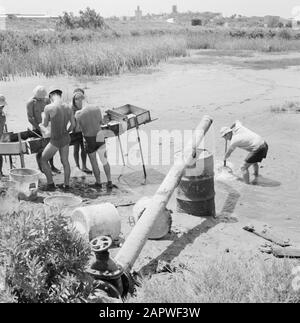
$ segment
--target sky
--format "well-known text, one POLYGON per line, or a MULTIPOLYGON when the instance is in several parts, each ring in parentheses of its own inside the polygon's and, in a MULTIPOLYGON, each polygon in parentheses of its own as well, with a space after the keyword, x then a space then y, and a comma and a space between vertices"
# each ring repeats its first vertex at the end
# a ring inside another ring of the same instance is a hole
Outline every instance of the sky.
POLYGON ((178 5, 178 11, 184 12, 189 11, 206 11, 221 12, 225 17, 236 13, 248 16, 278 15, 287 18, 292 17, 292 9, 296 6, 300 6, 300 0, 53 0, 49 1, 33 0, 0 0, 0 7, 4 8, 7 13, 40 13, 54 15, 62 14, 63 11, 78 13, 78 11, 87 7, 94 9, 104 17, 117 16, 130 16, 134 15, 134 11, 139 4, 144 14, 151 13, 159 13, 170 12, 172 5, 178 5))

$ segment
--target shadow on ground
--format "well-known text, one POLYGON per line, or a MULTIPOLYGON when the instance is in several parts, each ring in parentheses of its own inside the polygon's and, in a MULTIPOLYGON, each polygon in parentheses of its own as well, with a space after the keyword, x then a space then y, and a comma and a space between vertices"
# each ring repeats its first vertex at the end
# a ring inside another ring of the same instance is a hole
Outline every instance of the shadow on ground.
POLYGON ((259 176, 256 180, 252 181, 252 185, 264 187, 277 187, 281 186, 281 183, 278 181, 274 180, 261 176, 259 176))
POLYGON ((157 267, 161 261, 169 263, 174 259, 180 255, 187 245, 191 244, 201 235, 206 233, 210 230, 216 226, 221 223, 235 223, 239 221, 234 217, 232 217, 240 196, 239 192, 226 183, 222 182, 218 182, 218 183, 228 194, 222 209, 220 213, 217 214, 216 218, 203 218, 204 220, 201 224, 196 226, 192 229, 187 232, 185 232, 182 236, 178 237, 176 233, 173 232, 165 237, 164 240, 172 240, 172 243, 164 252, 144 266, 138 271, 141 276, 145 276, 153 274, 157 272, 157 267))
POLYGON ((160 185, 163 181, 166 175, 152 168, 146 170, 147 174, 147 178, 145 183, 145 181, 143 171, 137 171, 129 173, 124 174, 120 176, 119 181, 122 182, 122 181, 132 188, 140 187, 142 185, 160 185))

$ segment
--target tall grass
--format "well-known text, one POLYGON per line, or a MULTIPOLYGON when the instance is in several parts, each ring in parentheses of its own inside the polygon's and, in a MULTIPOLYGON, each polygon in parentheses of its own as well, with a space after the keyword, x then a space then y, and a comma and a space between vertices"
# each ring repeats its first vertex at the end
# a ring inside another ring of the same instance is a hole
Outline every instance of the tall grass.
POLYGON ((154 65, 170 57, 185 56, 189 49, 246 50, 270 52, 296 50, 300 50, 300 34, 289 30, 248 29, 236 30, 216 28, 212 29, 198 28, 200 29, 185 28, 181 26, 165 27, 161 25, 154 25, 144 26, 139 24, 127 27, 125 23, 123 30, 115 31, 111 29, 105 31, 83 30, 37 32, 33 33, 24 32, 16 33, 12 31, 6 32, 0 32, 0 80, 5 80, 16 75, 24 76, 41 74, 51 76, 62 74, 71 75, 111 75, 145 66, 154 65))
POLYGON ((129 299, 128 302, 137 303, 141 302, 148 303, 162 302, 169 303, 227 303, 231 302, 238 303, 300 303, 300 291, 293 290, 292 283, 295 278, 292 273, 292 269, 300 262, 272 259, 265 261, 261 258, 248 258, 245 256, 229 256, 222 258, 213 258, 209 260, 203 259, 203 265, 198 268, 188 269, 170 274, 162 274, 154 275, 151 279, 143 281, 142 285, 138 290, 136 296, 129 299))
POLYGON ((154 37, 147 37, 112 39, 105 41, 96 41, 75 43, 50 46, 45 46, 26 53, 2 54, 0 57, 0 65, 1 67, 0 78, 4 79, 12 75, 20 75, 24 76, 42 74, 48 76, 52 76, 60 74, 73 75, 109 75, 118 74, 125 71, 130 71, 137 68, 145 66, 155 65, 171 56, 183 56, 187 55, 186 43, 184 39, 180 37, 175 38, 170 36, 154 37))
POLYGON ((191 49, 204 49, 227 50, 248 50, 266 52, 275 52, 299 50, 300 48, 300 40, 297 33, 293 36, 289 34, 291 38, 286 37, 286 33, 276 34, 268 32, 263 33, 256 31, 249 32, 245 34, 241 33, 225 32, 213 32, 209 30, 201 33, 195 32, 189 32, 187 35, 187 46, 191 49))

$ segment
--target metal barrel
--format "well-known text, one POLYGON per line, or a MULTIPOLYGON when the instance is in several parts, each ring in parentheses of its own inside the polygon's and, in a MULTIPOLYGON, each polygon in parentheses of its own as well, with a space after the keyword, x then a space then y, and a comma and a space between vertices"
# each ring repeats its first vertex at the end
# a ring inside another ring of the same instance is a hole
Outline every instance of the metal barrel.
POLYGON ((197 216, 206 217, 215 216, 215 201, 214 178, 214 166, 213 155, 206 150, 198 149, 196 157, 192 165, 186 168, 177 189, 177 194, 176 198, 177 204, 177 211, 180 213, 185 213, 197 216))

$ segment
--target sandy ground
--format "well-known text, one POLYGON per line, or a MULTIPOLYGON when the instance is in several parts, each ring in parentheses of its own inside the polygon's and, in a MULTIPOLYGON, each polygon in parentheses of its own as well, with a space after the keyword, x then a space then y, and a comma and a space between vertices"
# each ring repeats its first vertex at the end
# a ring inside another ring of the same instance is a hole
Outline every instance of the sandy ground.
MULTIPOLYGON (((90 103, 98 103, 103 111, 129 103, 149 109, 153 117, 158 120, 141 128, 148 134, 153 130, 192 130, 206 113, 213 117, 214 123, 207 137, 206 147, 214 153, 216 169, 222 159, 224 152, 224 140, 218 137, 221 126, 230 125, 237 119, 266 139, 270 147, 268 159, 262 164, 260 182, 256 185, 246 185, 234 178, 229 178, 217 172, 215 178, 217 219, 206 219, 173 213, 173 232, 161 241, 148 241, 134 268, 146 272, 152 271, 159 261, 173 261, 192 264, 209 257, 221 256, 227 253, 258 253, 258 249, 265 241, 241 229, 246 224, 266 225, 285 238, 290 238, 294 245, 300 244, 300 210, 299 195, 300 191, 299 162, 300 143, 299 136, 300 114, 275 114, 270 111, 270 106, 300 100, 300 66, 294 66, 289 68, 255 69, 244 68, 229 62, 240 62, 243 58, 239 57, 224 61, 211 59, 202 55, 193 55, 192 57, 175 59, 154 68, 114 77, 89 80, 62 77, 49 79, 43 78, 24 78, 1 84, 1 92, 7 96, 8 127, 14 131, 25 130, 26 116, 25 105, 34 87, 38 84, 61 86, 65 93, 66 98, 70 99, 73 89, 78 86, 85 87, 90 103)), ((118 188, 111 194, 105 192, 100 195, 96 192, 87 190, 86 183, 94 180, 90 177, 84 181, 73 179, 76 188, 72 193, 83 196, 85 204, 110 201, 116 205, 132 204, 143 195, 153 195, 171 165, 157 166, 148 163, 148 185, 141 185, 143 178, 141 166, 124 167, 113 165, 113 179, 118 188)), ((122 235, 127 236, 131 229, 129 223, 132 207, 120 207, 119 210, 122 217, 122 235)), ((231 161, 234 172, 238 177, 240 165, 245 155, 245 151, 237 150, 232 156, 231 161)), ((255 54, 255 60, 276 59, 276 55, 255 54)), ((110 139, 108 144, 110 159, 116 143, 115 139, 110 139)), ((34 156, 26 156, 27 167, 35 167, 34 156)), ((289 58, 300 58, 300 54, 277 55, 278 59, 289 58)), ((177 210, 174 196, 169 204, 169 209, 177 210)), ((62 178, 58 176, 55 182, 61 182, 62 178)), ((146 160, 150 154, 145 152, 146 160)))

